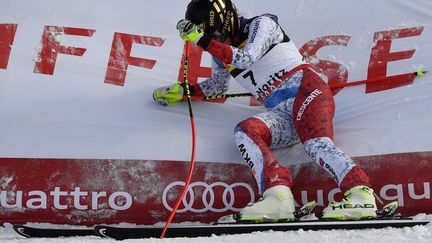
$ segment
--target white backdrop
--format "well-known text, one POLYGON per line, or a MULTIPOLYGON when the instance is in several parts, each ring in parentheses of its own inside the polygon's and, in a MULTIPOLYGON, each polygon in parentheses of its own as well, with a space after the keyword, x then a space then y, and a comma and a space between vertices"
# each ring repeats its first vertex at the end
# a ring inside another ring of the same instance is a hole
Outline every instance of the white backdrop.
MULTIPOLYGON (((6 69, 0 69, 0 157, 140 159, 147 160, 189 160, 191 139, 189 117, 186 104, 164 107, 152 102, 151 93, 155 88, 175 82, 179 73, 183 44, 175 28, 177 21, 183 17, 188 0, 137 1, 85 0, 66 1, 44 0, 31 1, 17 0, 0 0, 0 24, 18 24, 6 69), (133 44, 131 56, 156 60, 153 69, 129 66, 124 86, 120 86, 104 83, 114 32, 163 38, 164 42, 160 47, 133 44), (34 68, 42 46, 41 41, 44 26, 54 26, 80 28, 96 30, 91 37, 68 35, 57 36, 61 45, 85 48, 86 52, 81 56, 58 54, 53 75, 35 73, 34 68)), ((421 67, 430 71, 432 56, 432 0, 360 0, 273 0, 269 1, 237 0, 236 5, 244 16, 253 16, 268 12, 279 16, 281 24, 298 47, 315 38, 331 35, 351 36, 346 46, 328 46, 319 50, 317 58, 341 64, 349 71, 348 81, 366 79, 376 32, 410 28, 424 28, 420 35, 393 40, 390 52, 416 50, 411 58, 389 62, 387 76, 415 71, 421 67)), ((336 96, 337 110, 335 121, 336 143, 352 156, 383 154, 403 152, 432 151, 431 132, 432 79, 427 76, 415 81, 413 85, 367 94, 364 85, 345 89, 336 96)), ((245 97, 220 104, 195 102, 193 107, 197 126, 197 160, 211 162, 242 162, 232 138, 233 129, 238 122, 261 111, 262 107, 251 107, 245 97)), ((302 150, 298 147, 277 152, 283 161, 304 160, 302 150)), ((243 91, 238 85, 232 82, 231 92, 243 91)), ((209 66, 209 57, 206 53, 201 66, 209 66)))

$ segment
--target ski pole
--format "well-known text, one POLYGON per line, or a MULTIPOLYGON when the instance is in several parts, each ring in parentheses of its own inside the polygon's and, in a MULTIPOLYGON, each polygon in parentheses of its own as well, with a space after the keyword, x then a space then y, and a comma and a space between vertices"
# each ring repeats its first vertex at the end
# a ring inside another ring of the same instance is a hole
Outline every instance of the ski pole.
POLYGON ((421 68, 417 71, 412 73, 408 73, 390 76, 379 77, 365 80, 357 81, 352 82, 335 84, 330 86, 331 89, 335 89, 360 85, 365 84, 376 83, 390 80, 395 79, 402 80, 414 80, 414 78, 418 77, 422 77, 429 71, 423 71, 421 68))
MULTIPOLYGON (((334 84, 329 86, 332 90, 341 88, 348 87, 356 86, 364 84, 377 83, 392 80, 390 79, 407 80, 412 80, 417 77, 423 77, 429 71, 424 71, 420 68, 417 72, 401 74, 397 75, 381 77, 374 78, 370 79, 351 82, 334 84)), ((197 100, 206 101, 223 99, 232 98, 243 97, 247 97, 254 96, 250 93, 233 93, 231 94, 225 94, 205 96, 191 96, 192 100, 197 100)))
POLYGON ((192 152, 190 164, 189 171, 183 190, 176 203, 164 227, 160 238, 163 239, 168 228, 175 214, 187 191, 192 178, 195 162, 196 140, 195 129, 195 125, 193 113, 192 108, 192 102, 190 88, 188 79, 189 57, 190 42, 186 40, 185 47, 185 53, 184 74, 183 72, 184 78, 185 88, 189 109, 190 120, 192 132, 192 152))
MULTIPOLYGON (((199 97, 198 98, 206 101, 209 100, 225 99, 227 98, 244 97, 249 97, 253 95, 250 93, 236 93, 234 94, 228 94, 214 95, 199 97)), ((197 96, 193 97, 191 98, 193 99, 197 96)))

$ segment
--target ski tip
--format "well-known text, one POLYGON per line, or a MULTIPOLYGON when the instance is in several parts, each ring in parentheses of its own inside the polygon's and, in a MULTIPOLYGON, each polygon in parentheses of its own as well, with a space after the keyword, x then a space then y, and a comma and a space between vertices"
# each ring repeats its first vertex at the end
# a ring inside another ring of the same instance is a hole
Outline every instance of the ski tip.
POLYGON ((384 209, 388 209, 392 211, 393 213, 399 206, 399 205, 398 201, 395 201, 391 202, 384 206, 384 209))
POLYGON ((305 205, 313 206, 316 206, 317 204, 318 203, 314 200, 309 202, 305 205))
POLYGON ((396 207, 400 206, 399 205, 398 201, 394 201, 390 203, 387 205, 392 205, 396 207))
POLYGON ((389 203, 382 208, 377 210, 377 215, 383 217, 394 216, 396 213, 396 211, 399 206, 399 205, 398 201, 394 201, 389 203))
POLYGON ((315 208, 317 204, 315 200, 311 201, 303 205, 300 209, 300 210, 305 209, 310 210, 310 211, 314 208, 315 208))
POLYGON ((26 227, 22 225, 13 225, 13 228, 15 232, 22 236, 27 237, 25 238, 30 238, 30 235, 29 235, 25 233, 25 229, 26 227))
POLYGON ((313 210, 316 206, 317 204, 315 200, 313 201, 311 201, 305 204, 298 210, 293 213, 295 218, 300 219, 308 215, 310 215, 313 210))

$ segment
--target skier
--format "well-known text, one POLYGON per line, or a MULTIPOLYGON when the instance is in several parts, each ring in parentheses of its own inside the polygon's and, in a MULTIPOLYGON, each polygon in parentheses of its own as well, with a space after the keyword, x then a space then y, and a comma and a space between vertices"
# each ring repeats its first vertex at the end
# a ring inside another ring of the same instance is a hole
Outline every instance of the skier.
MULTIPOLYGON (((331 202, 322 212, 323 218, 341 220, 358 220, 370 217, 376 217, 376 204, 374 195, 367 175, 351 158, 333 143, 334 98, 328 86, 303 58, 293 43, 278 23, 276 15, 266 14, 249 19, 239 15, 231 0, 193 0, 188 4, 185 19, 178 21, 177 28, 183 40, 193 42, 212 55, 212 77, 191 87, 191 93, 198 96, 222 94, 228 90, 230 75, 262 103, 267 111, 242 121, 235 127, 234 138, 242 156, 251 168, 262 199, 240 210, 240 221, 252 221, 256 222, 292 220, 295 208, 292 192, 292 176, 290 170, 280 165, 271 150, 302 142, 304 149, 310 158, 330 173, 344 194, 342 202, 331 202)), ((153 94, 153 98, 162 104, 167 105, 184 99, 184 86, 177 84, 156 89, 153 94)))

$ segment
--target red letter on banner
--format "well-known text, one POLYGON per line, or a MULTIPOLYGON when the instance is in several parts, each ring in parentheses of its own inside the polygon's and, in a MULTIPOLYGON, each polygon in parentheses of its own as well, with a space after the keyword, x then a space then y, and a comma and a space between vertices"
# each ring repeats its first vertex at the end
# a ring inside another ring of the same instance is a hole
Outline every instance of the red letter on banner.
MULTIPOLYGON (((190 49, 189 67, 188 74, 188 80, 191 85, 197 84, 200 77, 203 78, 210 78, 211 76, 211 68, 209 67, 205 67, 201 66, 202 57, 204 52, 202 48, 192 43, 191 42, 190 49)), ((185 48, 184 48, 180 67, 179 71, 178 80, 181 83, 185 82, 184 81, 184 77, 183 73, 184 69, 185 54, 185 48)), ((226 101, 226 99, 219 99, 221 100, 214 101, 212 102, 221 103, 222 103, 226 101)))
MULTIPOLYGON (((402 38, 408 37, 417 36, 421 34, 424 28, 422 27, 418 27, 414 28, 410 28, 394 30, 388 31, 376 32, 374 36, 374 42, 375 44, 371 52, 369 65, 368 72, 368 79, 371 79, 379 77, 386 77, 387 73, 387 64, 393 61, 407 59, 411 58, 415 52, 415 50, 410 50, 398 52, 390 52, 392 40, 402 38)), ((403 86, 408 85, 412 83, 412 79, 405 80, 388 80, 388 82, 384 82, 372 83, 366 85, 366 93, 376 92, 403 86)))
POLYGON ((134 57, 131 57, 131 53, 132 47, 134 43, 161 47, 164 43, 164 39, 157 37, 151 37, 134 35, 119 33, 115 33, 112 45, 112 47, 105 79, 105 83, 123 86, 125 82, 128 65, 131 65, 144 68, 152 69, 156 63, 156 60, 147 59, 134 57))
MULTIPOLYGON (((194 44, 191 44, 190 47, 189 69, 188 72, 188 80, 190 84, 197 84, 198 80, 198 78, 202 77, 203 78, 210 78, 211 76, 211 68, 201 66, 202 57, 203 53, 203 49, 194 44)), ((185 47, 183 53, 183 54, 179 71, 178 80, 179 82, 183 83, 184 81, 183 70, 184 72, 185 51, 185 47)))
POLYGON ((9 59, 16 31, 18 25, 16 24, 0 24, 0 69, 7 69, 9 59))
POLYGON ((84 36, 91 37, 95 32, 95 30, 76 28, 67 27, 49 26, 45 26, 42 38, 41 44, 42 46, 37 60, 34 69, 34 73, 39 73, 44 74, 53 75, 55 67, 57 56, 59 53, 68 55, 81 56, 87 51, 83 48, 67 47, 60 45, 60 37, 63 35, 69 35, 84 36))
MULTIPOLYGON (((325 60, 321 60, 316 57, 318 50, 325 46, 338 45, 343 46, 347 46, 349 42, 351 37, 342 35, 335 36, 326 36, 317 38, 306 43, 299 50, 303 57, 307 59, 314 58, 310 62, 318 72, 323 73, 328 79, 328 84, 331 85, 343 83, 346 83, 348 78, 348 71, 343 65, 325 60)), ((335 96, 342 88, 341 89, 331 90, 335 96)))

